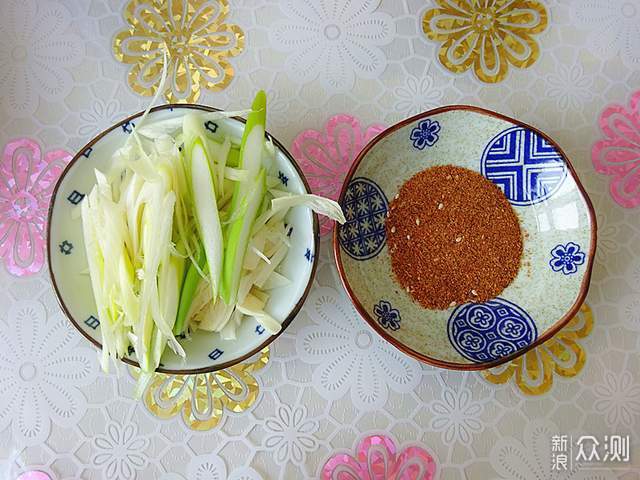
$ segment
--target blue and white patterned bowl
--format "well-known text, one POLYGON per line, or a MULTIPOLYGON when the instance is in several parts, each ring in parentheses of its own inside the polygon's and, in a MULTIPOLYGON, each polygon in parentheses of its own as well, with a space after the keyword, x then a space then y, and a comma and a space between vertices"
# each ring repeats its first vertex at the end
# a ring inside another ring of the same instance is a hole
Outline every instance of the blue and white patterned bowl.
MULTIPOLYGON (((94 169, 108 170, 114 150, 121 146, 130 134, 140 112, 118 123, 96 137, 75 156, 63 174, 54 191, 49 212, 48 241, 48 259, 50 274, 60 305, 77 329, 96 346, 100 347, 101 334, 89 278, 80 220, 77 210, 79 204, 95 183, 94 169)), ((287 214, 286 221, 292 228, 290 237, 291 247, 280 268, 281 272, 291 280, 291 284, 271 291, 271 298, 264 309, 282 323, 282 333, 300 310, 310 288, 317 265, 316 253, 319 245, 319 229, 317 216, 305 207, 295 207, 287 214)), ((162 358, 160 372, 179 374, 203 373, 229 367, 255 354, 275 339, 278 335, 270 335, 252 319, 246 319, 238 330, 236 341, 223 341, 218 334, 198 331, 191 338, 181 341, 186 353, 186 362, 167 349, 162 358)), ((291 156, 276 139, 267 134, 276 147, 276 159, 273 172, 283 184, 279 187, 298 194, 311 193, 303 174, 291 156)), ((148 121, 159 120, 181 116, 193 109, 208 111, 216 110, 203 105, 164 105, 151 110, 148 121)), ((230 118, 204 124, 207 132, 214 137, 226 134, 240 139, 244 120, 230 118)), ((136 366, 135 353, 130 348, 130 355, 122 360, 136 366)))
POLYGON ((578 310, 587 293, 596 245, 596 226, 593 208, 565 154, 549 137, 534 128, 491 111, 469 106, 449 106, 423 113, 391 127, 374 139, 358 156, 346 179, 339 199, 348 222, 334 231, 334 251, 341 279, 351 299, 362 316, 380 335, 403 351, 426 363, 447 368, 469 370, 489 368, 510 360, 548 339, 567 323, 578 310), (445 310, 428 310, 414 302, 396 280, 391 269, 384 224, 389 203, 406 181, 419 171, 438 165, 454 165, 478 171, 501 188, 517 213, 524 233, 524 261, 528 264, 498 298, 479 304, 469 303, 445 310))

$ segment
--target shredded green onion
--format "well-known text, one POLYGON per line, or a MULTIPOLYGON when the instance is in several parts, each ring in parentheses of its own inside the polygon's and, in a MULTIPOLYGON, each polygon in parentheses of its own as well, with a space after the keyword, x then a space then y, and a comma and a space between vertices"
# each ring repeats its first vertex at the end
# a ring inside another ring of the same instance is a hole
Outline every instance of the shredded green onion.
MULTIPOLYGON (((292 283, 278 269, 291 246, 284 220, 290 208, 304 206, 344 223, 341 209, 335 202, 312 195, 294 195, 281 189, 273 171, 275 145, 265 136, 266 98, 264 91, 258 93, 250 111, 203 113, 195 110, 181 117, 153 122, 147 121, 148 107, 125 144, 115 152, 109 172, 95 171, 96 184, 81 204, 78 214, 81 218, 90 280, 101 326, 102 342, 101 366, 107 372, 111 360, 135 355, 141 368, 136 394, 141 395, 159 364, 167 346, 179 356, 187 356, 181 342, 199 329, 218 333, 224 340, 235 340, 237 329, 247 317, 253 318, 272 334, 280 330, 280 323, 264 310, 273 291, 292 283), (204 129, 205 122, 248 113, 248 118, 241 141, 218 134, 211 136, 204 129)), ((160 92, 166 78, 166 51, 165 62, 160 92)))

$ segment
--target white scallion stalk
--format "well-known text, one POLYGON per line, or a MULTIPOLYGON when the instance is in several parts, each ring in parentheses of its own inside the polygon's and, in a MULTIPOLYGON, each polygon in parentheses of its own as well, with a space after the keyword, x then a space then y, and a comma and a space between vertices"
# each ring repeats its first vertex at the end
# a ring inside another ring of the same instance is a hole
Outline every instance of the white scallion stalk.
POLYGON ((335 201, 312 194, 304 194, 300 195, 292 195, 272 199, 272 210, 274 213, 280 210, 287 209, 300 205, 308 207, 314 211, 342 224, 346 221, 340 205, 335 201))
POLYGON ((214 301, 217 299, 220 287, 223 258, 223 238, 216 200, 215 190, 208 159, 201 141, 197 139, 190 150, 191 172, 191 182, 197 219, 202 242, 207 259, 210 284, 214 301))

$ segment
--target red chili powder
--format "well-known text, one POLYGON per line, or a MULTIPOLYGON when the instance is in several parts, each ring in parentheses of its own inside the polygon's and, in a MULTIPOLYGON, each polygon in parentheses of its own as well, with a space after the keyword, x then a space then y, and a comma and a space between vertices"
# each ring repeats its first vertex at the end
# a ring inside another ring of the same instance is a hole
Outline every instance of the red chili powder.
POLYGON ((512 282, 519 270, 523 251, 522 233, 517 215, 499 187, 478 173, 465 168, 450 166, 438 166, 421 171, 407 181, 391 204, 385 226, 393 271, 402 287, 421 305, 430 309, 444 309, 466 302, 483 302, 497 296, 512 282))

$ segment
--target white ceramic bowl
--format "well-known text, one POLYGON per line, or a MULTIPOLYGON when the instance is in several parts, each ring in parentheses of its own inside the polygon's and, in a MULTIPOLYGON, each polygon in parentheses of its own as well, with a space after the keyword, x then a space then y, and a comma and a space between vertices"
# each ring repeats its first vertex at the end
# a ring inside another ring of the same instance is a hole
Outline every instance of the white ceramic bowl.
MULTIPOLYGON (((51 279, 61 307, 78 330, 97 347, 101 347, 101 334, 89 278, 86 273, 87 265, 80 220, 73 212, 95 183, 94 168, 104 171, 109 168, 113 152, 123 144, 141 112, 114 125, 91 140, 72 160, 62 175, 53 193, 49 214, 48 235, 48 260, 51 279)), ((286 222, 293 227, 290 239, 291 247, 279 270, 292 281, 290 285, 273 290, 265 310, 282 324, 282 333, 299 311, 311 286, 317 263, 316 253, 319 245, 319 232, 317 216, 305 207, 295 207, 287 214, 286 222)), ((270 335, 252 319, 245 319, 238 331, 236 341, 224 341, 215 333, 198 331, 189 339, 180 340, 186 352, 186 360, 182 360, 167 348, 161 360, 160 372, 179 374, 203 373, 229 367, 255 354, 275 339, 278 335, 270 335)), ((292 157, 280 143, 267 133, 276 146, 276 160, 273 173, 280 178, 283 188, 297 194, 310 193, 306 180, 292 157)), ((230 118, 204 124, 209 135, 220 136, 224 133, 239 138, 242 134, 244 119, 230 118)), ((202 105, 163 105, 153 109, 148 117, 150 121, 180 116, 192 109, 211 111, 216 110, 202 105)), ((137 366, 135 355, 130 348, 130 355, 122 360, 137 366)))
POLYGON ((489 368, 510 360, 550 338, 574 316, 586 296, 596 245, 596 226, 593 208, 565 154, 548 136, 530 126, 491 111, 469 106, 449 106, 425 112, 391 127, 371 141, 357 158, 346 179, 340 199, 348 223, 335 229, 334 252, 342 281, 357 310, 381 336, 405 352, 424 362, 446 368, 469 370, 489 368), (469 303, 445 310, 428 310, 413 301, 394 277, 386 244, 384 221, 389 202, 408 179, 418 172, 436 165, 455 165, 477 171, 501 187, 517 214, 524 232, 524 260, 530 267, 522 267, 513 282, 496 298, 481 304, 469 303))

